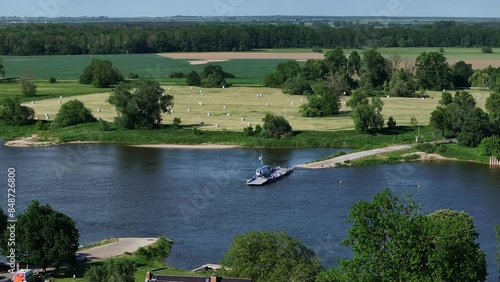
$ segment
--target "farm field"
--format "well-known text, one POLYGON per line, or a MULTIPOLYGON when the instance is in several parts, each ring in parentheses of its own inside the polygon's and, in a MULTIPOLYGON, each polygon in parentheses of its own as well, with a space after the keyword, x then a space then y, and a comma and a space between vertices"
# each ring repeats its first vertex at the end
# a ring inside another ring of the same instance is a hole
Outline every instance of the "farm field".
MULTIPOLYGON (((284 116, 290 123, 295 130, 306 130, 323 131, 353 129, 354 125, 349 114, 349 109, 343 105, 350 98, 345 96, 342 100, 343 107, 341 115, 335 117, 319 118, 305 118, 300 115, 299 110, 300 105, 308 101, 305 97, 283 94, 282 90, 259 87, 234 87, 223 89, 206 89, 175 85, 163 85, 167 93, 174 96, 174 114, 164 116, 164 123, 171 124, 174 117, 180 117, 184 125, 197 125, 204 121, 204 128, 210 130, 229 130, 240 131, 250 123, 254 126, 261 123, 263 117, 267 112, 284 116), (258 97, 260 93, 264 97, 258 97), (204 93, 202 97, 200 90, 204 93)), ((421 125, 428 124, 431 112, 436 108, 441 92, 429 92, 430 98, 424 100, 409 98, 383 98, 384 104, 383 114, 386 119, 390 116, 394 117, 399 125, 409 125, 411 117, 415 116, 421 125)), ((116 113, 114 108, 106 101, 111 93, 104 93, 83 95, 72 97, 64 97, 59 104, 59 97, 38 101, 34 105, 29 102, 24 104, 35 109, 37 118, 43 119, 46 113, 53 119, 63 103, 71 99, 77 99, 81 101, 90 109, 97 118, 112 121, 116 113)), ((479 98, 478 104, 484 108, 486 98, 490 95, 488 91, 472 91, 473 96, 479 98)))
MULTIPOLYGON (((292 59, 302 61, 312 58, 322 58, 323 54, 315 53, 310 49, 265 49, 252 52, 221 52, 199 53, 164 53, 160 54, 96 55, 25 56, 2 56, 5 66, 7 77, 18 77, 23 70, 30 70, 36 78, 45 80, 51 77, 61 80, 68 79, 77 79, 81 74, 85 66, 89 64, 92 58, 109 59, 119 68, 125 77, 130 73, 137 73, 141 77, 153 78, 172 83, 176 82, 181 83, 185 80, 171 80, 167 79, 169 73, 176 71, 185 72, 194 71, 201 71, 206 63, 213 60, 227 71, 236 75, 236 79, 229 80, 230 83, 251 85, 261 85, 265 75, 274 71, 277 64, 292 59)), ((494 54, 482 54, 479 48, 445 48, 445 55, 451 63, 462 60, 472 64, 476 68, 483 68, 489 65, 500 66, 500 53, 500 49, 496 49, 494 54)), ((407 60, 413 61, 422 52, 438 51, 438 48, 378 48, 379 52, 387 58, 397 53, 407 60)), ((353 49, 346 49, 344 53, 349 54, 353 49)), ((358 49, 359 53, 367 49, 358 49)))

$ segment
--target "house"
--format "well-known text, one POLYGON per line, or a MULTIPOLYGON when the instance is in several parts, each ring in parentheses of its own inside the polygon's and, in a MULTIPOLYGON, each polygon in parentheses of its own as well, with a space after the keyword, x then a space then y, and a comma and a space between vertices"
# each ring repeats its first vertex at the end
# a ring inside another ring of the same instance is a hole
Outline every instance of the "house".
POLYGON ((154 282, 154 281, 159 282, 251 282, 252 280, 248 278, 236 278, 214 277, 216 276, 208 277, 199 277, 181 276, 165 275, 157 274, 152 277, 151 281, 154 282))

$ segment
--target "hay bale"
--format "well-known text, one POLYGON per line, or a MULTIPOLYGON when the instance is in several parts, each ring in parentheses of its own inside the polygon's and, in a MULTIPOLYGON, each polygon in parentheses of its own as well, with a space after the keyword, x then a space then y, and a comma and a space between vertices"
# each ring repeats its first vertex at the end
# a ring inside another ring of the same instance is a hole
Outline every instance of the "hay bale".
POLYGON ((195 87, 190 87, 191 90, 195 89, 193 88, 195 87))
POLYGON ((245 121, 245 118, 242 118, 239 120, 244 121, 245 121))
POLYGON ((210 117, 211 115, 211 113, 206 113, 208 114, 206 115, 210 117))
POLYGON ((223 109, 227 109, 227 106, 223 106, 223 109))
POLYGON ((270 103, 266 103, 266 106, 270 106, 270 103))
POLYGON ((188 112, 191 112, 192 110, 193 109, 188 109, 188 112))
POLYGON ((60 96, 59 99, 63 99, 63 96, 60 96))
POLYGON ((61 104, 61 101, 59 99, 58 103, 61 104))
POLYGON ((247 123, 248 126, 252 126, 252 123, 248 122, 250 123, 247 123))
POLYGON ((31 101, 31 104, 35 104, 35 101, 31 101))
POLYGON ((293 102, 291 102, 292 107, 294 105, 296 104, 293 102))
POLYGON ((227 116, 231 116, 231 114, 229 113, 227 113, 227 116))
POLYGON ((301 102, 304 102, 304 99, 301 99, 301 102))

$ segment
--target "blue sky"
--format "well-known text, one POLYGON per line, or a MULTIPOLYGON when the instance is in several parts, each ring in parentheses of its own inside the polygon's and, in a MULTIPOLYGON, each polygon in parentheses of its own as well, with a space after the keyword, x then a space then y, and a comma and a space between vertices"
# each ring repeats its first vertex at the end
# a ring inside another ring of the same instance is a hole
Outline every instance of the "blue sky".
POLYGON ((28 0, 18 0, 16 1, 3 1, 0 11, 0 16, 48 16, 52 17, 65 16, 94 16, 127 17, 144 16, 157 17, 179 15, 206 16, 257 15, 315 15, 338 16, 432 16, 455 17, 500 17, 500 0, 484 0, 475 2, 468 0, 443 1, 429 0, 346 0, 341 1, 329 0, 288 0, 177 0, 173 1, 163 0, 28 0))

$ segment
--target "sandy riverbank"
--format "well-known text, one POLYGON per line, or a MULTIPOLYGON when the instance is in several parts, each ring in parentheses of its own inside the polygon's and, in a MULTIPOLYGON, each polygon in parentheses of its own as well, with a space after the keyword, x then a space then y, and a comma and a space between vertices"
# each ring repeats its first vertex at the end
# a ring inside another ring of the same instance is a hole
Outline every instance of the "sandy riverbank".
POLYGON ((227 145, 207 144, 191 145, 169 144, 155 144, 153 145, 130 145, 133 147, 148 148, 169 149, 228 149, 241 148, 241 146, 233 145, 227 145))

